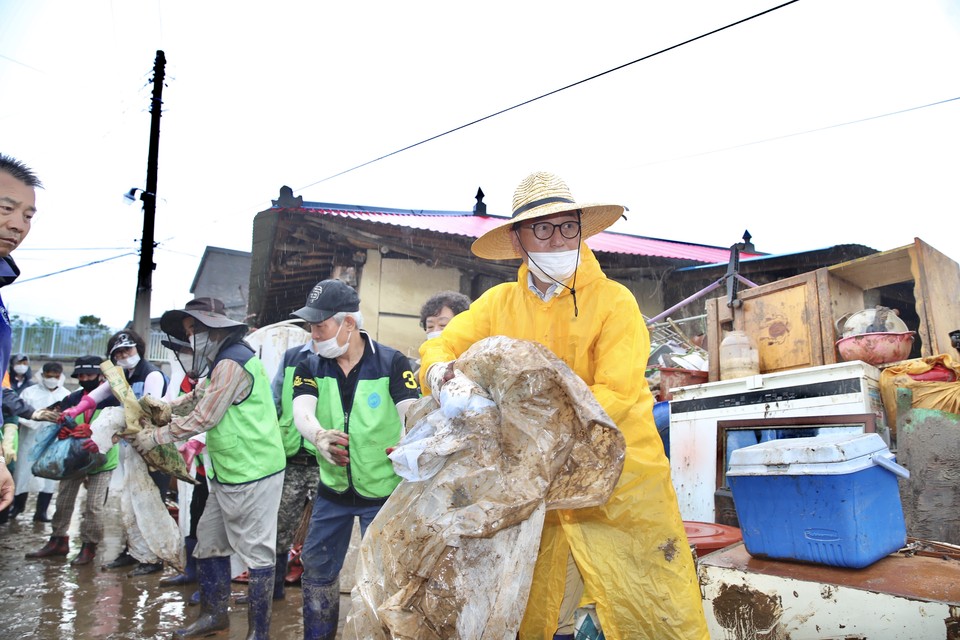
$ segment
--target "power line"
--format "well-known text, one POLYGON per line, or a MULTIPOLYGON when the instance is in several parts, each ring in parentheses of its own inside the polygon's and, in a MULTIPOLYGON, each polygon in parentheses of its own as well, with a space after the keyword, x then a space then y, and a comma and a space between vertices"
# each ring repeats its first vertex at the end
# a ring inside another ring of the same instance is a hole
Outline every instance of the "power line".
POLYGON ((858 119, 825 126, 738 144, 678 157, 654 161, 637 165, 634 167, 643 167, 689 159, 721 152, 729 151, 750 146, 828 130, 846 126, 858 124, 927 108, 941 105, 960 100, 959 96, 877 115, 869 116, 858 119))
POLYGON ((70 271, 110 261, 132 255, 137 255, 137 251, 133 251, 126 253, 108 258, 91 262, 42 275, 16 281, 6 286, 13 286, 49 277, 70 271))
POLYGON ((299 192, 332 179, 434 140, 542 99, 601 77, 622 69, 718 33, 795 3, 800 0, 789 0, 787 2, 681 42, 642 57, 556 89, 480 118, 396 150, 376 158, 339 172, 295 190, 299 192))
POLYGON ((51 248, 36 248, 38 247, 25 248, 21 247, 17 249, 17 253, 29 251, 56 251, 60 252, 79 251, 107 251, 126 250, 131 248, 129 247, 73 247, 51 248))

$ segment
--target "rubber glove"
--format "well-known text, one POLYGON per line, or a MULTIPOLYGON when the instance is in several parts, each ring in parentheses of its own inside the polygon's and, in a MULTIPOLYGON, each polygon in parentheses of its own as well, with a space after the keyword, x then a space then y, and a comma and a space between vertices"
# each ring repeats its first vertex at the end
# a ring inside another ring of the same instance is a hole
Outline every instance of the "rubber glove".
POLYGON ((16 461, 17 455, 16 447, 13 445, 17 435, 18 426, 16 424, 8 423, 3 426, 2 447, 3 455, 8 464, 16 461))
POLYGON ((78 403, 78 404, 63 411, 62 415, 73 418, 85 412, 96 408, 96 402, 88 395, 84 395, 78 403))
POLYGON ((60 415, 58 412, 48 409, 40 409, 34 411, 30 419, 39 422, 58 422, 60 415))
POLYGON ((131 443, 134 447, 141 455, 145 455, 158 446, 159 446, 155 436, 156 429, 151 428, 149 429, 143 429, 132 437, 131 443))
POLYGON ((96 454, 99 453, 99 448, 95 442, 91 439, 88 439, 80 445, 82 448, 92 454, 96 454))
POLYGON ((92 433, 91 428, 89 424, 80 424, 71 432, 71 436, 75 438, 88 438, 92 437, 92 433))
POLYGON ((349 452, 347 448, 349 445, 349 435, 341 431, 332 429, 328 430, 322 429, 317 434, 314 443, 326 461, 337 466, 346 466, 349 462, 349 452))
POLYGON ((440 392, 444 384, 453 378, 455 361, 441 362, 432 364, 427 372, 426 381, 432 393, 439 403, 440 392))
POLYGON ((188 469, 195 458, 203 449, 205 445, 201 440, 189 439, 178 446, 178 449, 181 454, 188 469))

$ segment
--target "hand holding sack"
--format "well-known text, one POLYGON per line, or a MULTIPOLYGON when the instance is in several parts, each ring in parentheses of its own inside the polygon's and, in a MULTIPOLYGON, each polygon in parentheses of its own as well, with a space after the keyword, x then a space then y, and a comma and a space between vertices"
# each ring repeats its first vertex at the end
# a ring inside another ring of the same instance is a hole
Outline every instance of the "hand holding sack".
POLYGON ((131 437, 131 443, 138 452, 142 455, 146 455, 159 445, 155 437, 156 429, 152 428, 145 428, 138 433, 131 437))
POLYGON ((344 432, 332 429, 328 430, 321 429, 317 434, 314 443, 321 454, 329 463, 339 466, 346 466, 349 462, 349 452, 347 448, 349 444, 349 435, 344 432))
POLYGON ((58 412, 48 409, 41 409, 33 412, 30 419, 37 422, 57 422, 61 416, 58 412))

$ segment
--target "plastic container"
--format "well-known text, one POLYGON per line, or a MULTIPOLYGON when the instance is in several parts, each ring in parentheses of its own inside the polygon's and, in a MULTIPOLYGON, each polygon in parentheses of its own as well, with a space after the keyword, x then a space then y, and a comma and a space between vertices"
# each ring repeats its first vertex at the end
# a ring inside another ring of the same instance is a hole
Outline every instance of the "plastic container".
POLYGON ((659 401, 668 401, 672 399, 671 389, 676 388, 701 384, 708 382, 709 372, 705 371, 665 367, 659 367, 660 377, 660 384, 659 401))
POLYGON ((907 470, 896 464, 881 437, 875 433, 863 434, 831 434, 814 437, 770 441, 733 451, 727 477, 732 490, 745 546, 750 555, 861 569, 900 549, 906 543, 906 532, 898 485, 898 476, 910 476, 907 470))
POLYGON ((716 523, 684 521, 685 532, 689 543, 695 547, 698 558, 741 541, 743 536, 738 528, 716 523))
POLYGON ((719 349, 719 368, 721 380, 727 380, 760 374, 759 357, 759 352, 756 345, 749 335, 742 331, 729 331, 721 342, 719 349))

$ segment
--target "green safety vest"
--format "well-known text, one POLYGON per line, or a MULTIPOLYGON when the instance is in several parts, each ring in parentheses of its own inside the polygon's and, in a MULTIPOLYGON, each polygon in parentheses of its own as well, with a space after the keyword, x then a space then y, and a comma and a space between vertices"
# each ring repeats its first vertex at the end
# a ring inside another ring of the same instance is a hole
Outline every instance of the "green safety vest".
POLYGON ((219 423, 206 433, 206 449, 211 458, 217 479, 221 484, 241 484, 255 481, 282 471, 287 464, 269 381, 261 361, 255 357, 252 350, 243 343, 236 343, 225 348, 218 355, 214 366, 223 359, 230 359, 242 365, 252 378, 253 386, 248 396, 241 403, 231 405, 219 423))
POLYGON ((287 351, 284 358, 284 374, 281 393, 281 412, 279 423, 286 456, 290 457, 295 455, 300 451, 301 447, 315 456, 320 457, 314 444, 304 439, 295 426, 293 418, 293 378, 296 367, 313 353, 309 350, 304 351, 301 347, 296 347, 287 351))

